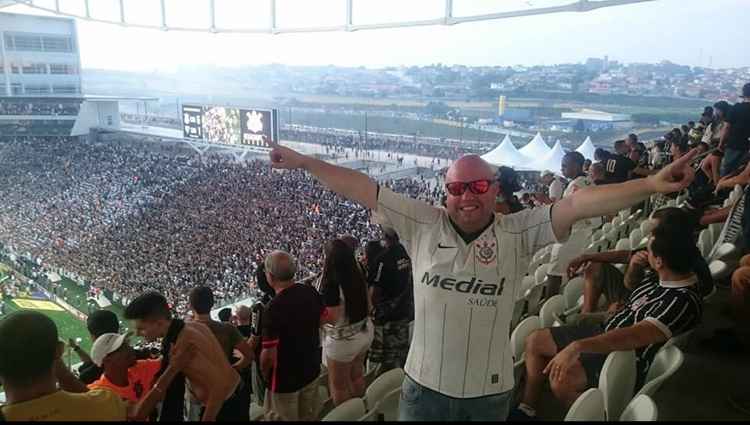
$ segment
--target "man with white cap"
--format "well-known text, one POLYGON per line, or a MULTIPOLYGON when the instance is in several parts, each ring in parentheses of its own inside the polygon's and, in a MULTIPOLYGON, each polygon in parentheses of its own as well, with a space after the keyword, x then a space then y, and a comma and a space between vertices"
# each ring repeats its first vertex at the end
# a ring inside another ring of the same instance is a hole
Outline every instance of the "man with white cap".
POLYGON ((146 418, 161 399, 164 390, 192 357, 192 348, 180 351, 173 350, 170 364, 160 378, 157 374, 161 366, 161 359, 155 360, 136 360, 135 353, 128 341, 129 334, 105 333, 97 338, 92 346, 91 357, 94 364, 103 369, 103 373, 99 379, 88 385, 89 390, 100 389, 107 389, 118 395, 124 400, 135 404, 135 408, 131 408, 130 418, 142 420, 146 418))
POLYGON ((128 342, 128 335, 113 333, 105 333, 97 338, 92 346, 91 357, 93 362, 104 371, 99 379, 88 385, 89 389, 104 388, 112 390, 125 400, 136 402, 143 398, 152 385, 161 366, 161 360, 136 360, 135 352, 128 342))

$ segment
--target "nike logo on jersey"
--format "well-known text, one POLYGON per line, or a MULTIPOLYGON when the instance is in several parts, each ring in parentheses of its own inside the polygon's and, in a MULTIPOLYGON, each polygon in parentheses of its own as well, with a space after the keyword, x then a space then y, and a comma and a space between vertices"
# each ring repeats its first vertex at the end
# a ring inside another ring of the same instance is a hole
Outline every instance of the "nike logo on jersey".
POLYGON ((438 248, 445 249, 454 249, 457 247, 453 246, 446 246, 441 243, 439 243, 438 246, 438 248))
POLYGON ((444 290, 492 296, 500 296, 503 290, 505 279, 504 277, 499 284, 484 283, 481 279, 478 280, 474 277, 469 280, 463 281, 448 277, 443 278, 439 275, 434 275, 430 276, 429 272, 425 272, 421 281, 421 283, 434 287, 438 287, 444 290))

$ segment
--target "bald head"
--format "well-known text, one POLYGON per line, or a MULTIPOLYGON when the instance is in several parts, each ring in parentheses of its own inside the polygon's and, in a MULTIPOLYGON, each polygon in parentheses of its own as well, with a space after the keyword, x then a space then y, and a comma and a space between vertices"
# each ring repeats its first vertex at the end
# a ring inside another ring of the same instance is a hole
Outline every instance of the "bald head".
POLYGON ((470 181, 482 179, 494 179, 494 171, 491 165, 478 155, 474 154, 469 154, 463 156, 453 163, 448 170, 446 176, 446 182, 457 181, 470 181), (479 177, 472 178, 471 180, 467 180, 461 177, 468 174, 479 177))
POLYGON ((481 230, 487 226, 494 217, 495 205, 496 198, 500 190, 493 167, 477 155, 465 155, 452 164, 446 175, 446 185, 459 186, 459 190, 454 190, 453 194, 446 189, 447 195, 445 204, 448 215, 456 226, 463 232, 470 234, 481 230), (483 181, 489 181, 489 185, 472 186, 468 183, 483 181))
POLYGON ((288 282, 292 280, 297 271, 295 259, 287 252, 280 250, 276 250, 267 255, 264 262, 266 273, 270 275, 269 281, 270 280, 277 282, 288 282))

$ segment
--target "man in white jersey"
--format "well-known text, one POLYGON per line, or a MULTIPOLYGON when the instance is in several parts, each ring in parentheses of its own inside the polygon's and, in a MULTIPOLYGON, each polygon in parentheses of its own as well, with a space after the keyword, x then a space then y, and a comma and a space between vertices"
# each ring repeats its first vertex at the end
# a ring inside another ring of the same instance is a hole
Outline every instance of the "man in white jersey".
MULTIPOLYGON (((568 264, 585 249, 594 228, 602 225, 600 216, 577 221, 572 227, 570 236, 564 244, 554 244, 551 259, 552 267, 549 273, 549 281, 547 289, 547 297, 558 293, 566 273, 568 264)), ((592 180, 583 172, 584 156, 578 152, 572 151, 565 154, 561 163, 561 172, 566 178, 571 179, 562 196, 564 198, 570 196, 579 190, 592 185, 592 180)))
POLYGON ((413 337, 406 364, 399 420, 505 420, 509 411, 510 391, 514 387, 512 354, 509 345, 509 329, 514 301, 519 294, 520 280, 531 256, 541 246, 566 238, 572 225, 579 220, 611 213, 646 199, 652 192, 671 193, 686 187, 695 175, 689 163, 695 152, 677 161, 645 181, 584 189, 554 205, 509 215, 494 214, 494 204, 499 191, 491 166, 476 155, 467 155, 457 160, 449 169, 445 179, 447 193, 446 208, 440 208, 397 194, 357 171, 327 163, 275 144, 270 154, 273 167, 306 170, 335 192, 382 215, 398 233, 413 262, 415 315, 413 337))

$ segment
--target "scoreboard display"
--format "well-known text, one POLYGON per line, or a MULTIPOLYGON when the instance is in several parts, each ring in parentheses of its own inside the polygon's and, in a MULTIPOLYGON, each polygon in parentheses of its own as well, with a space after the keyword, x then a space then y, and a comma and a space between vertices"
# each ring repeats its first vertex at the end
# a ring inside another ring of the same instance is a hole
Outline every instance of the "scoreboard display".
POLYGON ((200 106, 183 105, 182 109, 183 125, 183 138, 190 139, 203 140, 203 108, 200 106))
POLYGON ((278 118, 276 109, 241 109, 216 106, 205 106, 183 105, 182 110, 184 139, 199 140, 210 143, 240 146, 249 146, 270 149, 270 143, 278 141, 278 118))

